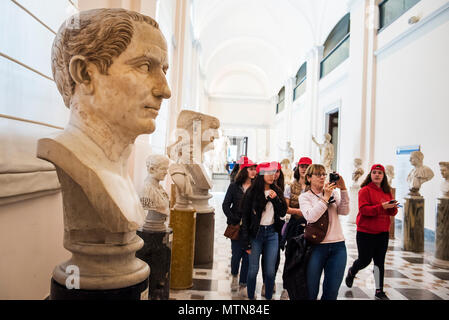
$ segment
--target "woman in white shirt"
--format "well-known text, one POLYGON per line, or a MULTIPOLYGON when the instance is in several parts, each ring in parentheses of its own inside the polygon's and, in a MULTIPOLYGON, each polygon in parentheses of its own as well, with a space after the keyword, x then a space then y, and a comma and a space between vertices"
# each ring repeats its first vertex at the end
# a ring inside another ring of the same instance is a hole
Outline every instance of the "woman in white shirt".
POLYGON ((347 259, 347 255, 344 237, 338 215, 347 215, 349 212, 349 199, 345 184, 343 177, 340 176, 336 183, 325 183, 326 173, 324 166, 317 164, 313 164, 306 170, 306 184, 309 190, 299 196, 299 204, 304 217, 308 223, 315 223, 327 210, 329 218, 329 222, 327 232, 325 238, 318 244, 314 244, 312 250, 307 267, 307 283, 310 299, 315 300, 318 296, 321 275, 324 269, 324 276, 322 300, 336 300, 338 295, 339 288, 343 279, 347 259), (340 188, 341 192, 337 192, 334 188, 340 188))

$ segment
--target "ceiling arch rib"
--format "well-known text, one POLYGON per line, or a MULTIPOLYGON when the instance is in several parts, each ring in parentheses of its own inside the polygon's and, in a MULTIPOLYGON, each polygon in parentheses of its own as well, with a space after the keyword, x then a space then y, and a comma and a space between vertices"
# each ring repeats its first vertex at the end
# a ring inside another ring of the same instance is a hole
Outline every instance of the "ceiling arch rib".
POLYGON ((270 96, 271 92, 270 82, 267 73, 259 67, 255 65, 240 63, 234 63, 222 67, 220 71, 216 73, 214 77, 205 85, 210 95, 226 95, 249 96, 266 99, 270 96), (246 79, 246 82, 244 86, 240 85, 238 81, 229 81, 235 79, 241 80, 246 79))

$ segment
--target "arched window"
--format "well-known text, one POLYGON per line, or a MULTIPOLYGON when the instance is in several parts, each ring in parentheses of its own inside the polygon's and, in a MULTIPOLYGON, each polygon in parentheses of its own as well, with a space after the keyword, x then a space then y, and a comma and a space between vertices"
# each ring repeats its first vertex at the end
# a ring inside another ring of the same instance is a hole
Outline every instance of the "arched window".
POLYGON ((325 42, 324 41, 323 59, 321 63, 320 78, 322 78, 333 70, 345 60, 349 57, 349 49, 350 27, 350 13, 347 13, 337 24, 330 33, 325 42))
POLYGON ((299 69, 296 75, 294 92, 293 93, 293 100, 295 100, 305 93, 306 87, 307 64, 307 63, 308 62, 304 62, 299 69))
POLYGON ((282 87, 278 94, 278 102, 276 108, 276 114, 277 114, 284 110, 285 104, 285 87, 286 86, 282 87))
POLYGON ((379 4, 380 24, 380 31, 389 25, 407 11, 419 2, 421 0, 384 0, 379 4))

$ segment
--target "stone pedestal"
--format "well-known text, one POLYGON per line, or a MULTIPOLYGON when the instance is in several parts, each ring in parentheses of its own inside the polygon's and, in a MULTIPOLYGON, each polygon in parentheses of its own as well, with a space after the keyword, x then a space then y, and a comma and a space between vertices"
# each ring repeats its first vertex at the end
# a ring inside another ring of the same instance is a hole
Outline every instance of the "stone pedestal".
POLYGON ((169 300, 170 276, 172 237, 172 229, 168 229, 164 231, 137 231, 137 234, 144 240, 144 244, 143 248, 136 252, 136 256, 147 263, 150 267, 148 300, 169 300))
POLYGON ((211 269, 212 267, 214 251, 214 239, 215 219, 215 215, 214 211, 207 213, 197 213, 196 220, 196 233, 195 238, 194 261, 194 266, 197 267, 202 266, 203 268, 207 268, 211 269))
MULTIPOLYGON (((390 226, 389 235, 389 239, 395 239, 395 218, 394 216, 390 216, 390 226)), ((391 188, 391 193, 394 200, 396 196, 396 190, 395 188, 391 188)))
POLYGON ((52 278, 51 281, 50 296, 50 300, 148 300, 148 278, 142 282, 135 285, 123 288, 106 290, 96 290, 74 289, 69 289, 65 286, 61 285, 52 278))
POLYGON ((349 194, 350 200, 350 213, 347 222, 355 224, 358 212, 358 193, 360 189, 360 188, 359 184, 355 186, 351 186, 350 189, 350 196, 349 194))
POLYGON ((449 269, 449 199, 445 198, 438 198, 437 209, 436 236, 436 240, 435 245, 436 247, 435 256, 430 263, 435 266, 440 268, 449 269))
POLYGON ((173 231, 172 254, 172 258, 170 274, 170 289, 187 289, 193 287, 193 271, 194 251, 194 247, 196 223, 196 212, 193 210, 187 211, 182 211, 178 209, 172 209, 170 215, 170 226, 173 231))
POLYGON ((404 207, 403 235, 403 250, 407 251, 418 252, 424 252, 424 198, 421 196, 412 196, 404 198, 406 201, 404 207))

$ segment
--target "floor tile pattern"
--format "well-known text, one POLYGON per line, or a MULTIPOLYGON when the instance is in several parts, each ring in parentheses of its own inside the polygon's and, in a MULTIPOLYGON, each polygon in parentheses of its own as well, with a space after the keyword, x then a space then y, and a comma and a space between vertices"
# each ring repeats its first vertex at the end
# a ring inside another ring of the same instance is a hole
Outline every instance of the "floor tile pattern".
MULTIPOLYGON (((421 253, 402 251, 401 230, 396 230, 396 239, 390 240, 386 258, 385 271, 384 289, 390 299, 399 300, 449 300, 449 270, 437 268, 429 264, 434 250, 421 253)), ((214 262, 209 268, 194 268, 193 281, 193 287, 187 290, 170 290, 170 299, 197 300, 240 300, 245 299, 237 292, 231 292, 230 287, 231 281, 230 268, 231 248, 230 241, 223 236, 226 225, 226 220, 221 207, 228 181, 214 180, 213 198, 209 201, 216 209, 215 223, 214 262)), ((352 288, 347 288, 343 281, 338 295, 338 300, 365 300, 374 298, 375 285, 373 274, 373 263, 358 273, 352 288)), ((341 221, 345 235, 348 255, 348 259, 345 273, 357 257, 357 248, 355 240, 356 234, 356 225, 346 222, 346 217, 341 217, 341 221)), ((281 250, 281 263, 275 279, 276 289, 273 299, 279 300, 282 289, 282 273, 284 262, 284 252, 281 250)), ((260 294, 262 283, 261 271, 259 271, 256 288, 256 299, 264 299, 260 294)))

